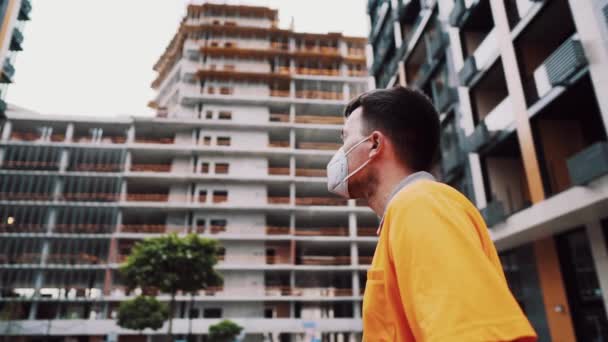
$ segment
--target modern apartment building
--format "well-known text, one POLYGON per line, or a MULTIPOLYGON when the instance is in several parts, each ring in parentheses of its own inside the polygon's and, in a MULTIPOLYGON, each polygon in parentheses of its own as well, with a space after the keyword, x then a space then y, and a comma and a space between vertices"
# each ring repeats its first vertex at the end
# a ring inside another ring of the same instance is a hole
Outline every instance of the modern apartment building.
POLYGON ((491 234, 500 252, 509 285, 543 341, 608 341, 608 247, 608 142, 608 0, 392 0, 369 0, 368 7, 370 22, 371 72, 379 88, 400 84, 416 87, 427 94, 441 111, 442 133, 442 158, 436 170, 445 181, 457 187, 474 201, 488 222, 491 234))
MULTIPOLYGON (((194 233, 221 241, 223 254, 217 267, 224 277, 224 287, 202 290, 194 296, 179 294, 173 330, 181 338, 191 333, 198 342, 211 324, 229 318, 245 328, 245 341, 310 341, 312 337, 334 342, 360 340, 362 291, 376 241, 377 217, 362 203, 343 200, 326 192, 325 166, 340 144, 343 107, 351 97, 369 88, 365 54, 366 39, 334 33, 312 34, 277 28, 277 11, 264 7, 204 4, 190 5, 178 31, 155 66, 159 77, 152 83, 159 95, 149 104, 158 111, 155 118, 133 117, 100 118, 45 116, 10 107, 0 135, 0 288, 0 335, 10 336, 10 341, 34 341, 48 338, 58 341, 100 341, 105 339, 127 341, 161 340, 167 328, 142 335, 116 327, 114 319, 119 302, 134 296, 123 284, 116 269, 139 239, 170 233, 194 233)), ((166 302, 168 295, 150 291, 166 302)))
POLYGON ((24 39, 23 32, 23 27, 26 21, 30 20, 30 13, 32 8, 30 0, 0 0, 0 61, 1 65, 0 70, 0 120, 5 117, 6 104, 5 99, 8 84, 12 83, 12 80, 15 73, 15 69, 13 65, 15 58, 17 52, 22 50, 22 44, 24 39))

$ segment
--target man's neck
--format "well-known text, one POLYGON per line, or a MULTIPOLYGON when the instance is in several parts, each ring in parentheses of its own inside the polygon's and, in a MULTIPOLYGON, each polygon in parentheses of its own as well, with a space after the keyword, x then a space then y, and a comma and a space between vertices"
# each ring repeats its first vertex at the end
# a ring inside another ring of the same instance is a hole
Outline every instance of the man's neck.
POLYGON ((401 181, 412 173, 404 170, 393 170, 393 172, 388 172, 382 175, 382 177, 379 181, 374 193, 370 194, 368 201, 369 207, 380 217, 382 217, 394 191, 401 181))

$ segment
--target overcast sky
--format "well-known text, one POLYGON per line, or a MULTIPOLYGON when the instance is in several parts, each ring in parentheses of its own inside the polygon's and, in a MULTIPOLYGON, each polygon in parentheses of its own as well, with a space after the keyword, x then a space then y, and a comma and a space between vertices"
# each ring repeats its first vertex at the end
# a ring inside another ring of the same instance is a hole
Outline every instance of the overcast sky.
MULTIPOLYGON (((153 115, 146 103, 156 95, 149 85, 155 76, 152 66, 163 51, 175 32, 188 3, 199 3, 203 1, 174 0, 33 0, 31 18, 25 29, 24 51, 20 52, 15 63, 16 71, 13 84, 9 87, 6 100, 10 103, 48 114, 110 116, 117 115, 153 115)), ((293 16, 296 30, 311 32, 342 32, 348 35, 366 35, 365 0, 250 0, 246 1, 218 1, 220 2, 270 6, 279 10, 280 26, 287 28, 293 16)))

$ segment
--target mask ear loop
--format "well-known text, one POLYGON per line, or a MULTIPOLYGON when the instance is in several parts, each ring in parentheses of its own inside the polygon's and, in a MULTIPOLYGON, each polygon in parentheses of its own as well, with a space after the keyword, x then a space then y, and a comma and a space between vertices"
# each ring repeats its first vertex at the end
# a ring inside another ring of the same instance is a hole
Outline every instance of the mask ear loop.
MULTIPOLYGON (((342 184, 347 181, 354 175, 364 168, 366 166, 373 160, 369 159, 366 161, 360 166, 352 172, 345 177, 339 184, 342 184)), ((371 136, 368 136, 368 137, 362 140, 349 149, 345 154, 345 156, 346 156, 355 148, 364 142, 370 139, 371 136)))

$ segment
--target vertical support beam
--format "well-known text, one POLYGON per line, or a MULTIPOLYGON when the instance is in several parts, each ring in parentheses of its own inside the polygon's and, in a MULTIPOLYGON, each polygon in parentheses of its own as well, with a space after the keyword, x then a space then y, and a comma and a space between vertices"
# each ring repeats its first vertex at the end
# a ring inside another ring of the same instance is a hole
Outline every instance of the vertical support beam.
POLYGON ((400 85, 406 87, 407 85, 406 75, 405 70, 405 64, 403 61, 399 61, 398 64, 399 86, 400 85))
POLYGON ((532 203, 537 203, 543 200, 545 196, 539 165, 529 119, 525 97, 515 51, 512 40, 504 1, 500 0, 490 0, 491 9, 495 24, 496 34, 504 70, 509 71, 505 75, 509 96, 511 100, 517 127, 517 134, 520 147, 529 190, 532 203))
POLYGON ((5 141, 9 140, 10 136, 12 132, 12 122, 8 120, 7 119, 4 123, 0 140, 5 141))
POLYGON ((293 104, 291 104, 289 108, 289 121, 290 123, 294 123, 295 122, 295 118, 296 114, 295 105, 293 104))
POLYGON ((347 82, 344 82, 342 92, 343 90, 343 96, 344 100, 349 100, 350 98, 350 88, 347 82))
POLYGON ((290 129, 289 136, 290 141, 289 139, 290 148, 292 149, 296 148, 296 136, 295 131, 294 129, 290 129))
POLYGON ((289 165, 289 173, 290 177, 295 177, 296 173, 296 163, 295 156, 290 156, 289 165))
POLYGON ((602 231, 602 225, 599 219, 586 224, 586 233, 589 241, 595 268, 603 298, 604 308, 608 313, 608 247, 606 243, 606 239, 602 231))
POLYGON ((600 8, 595 8, 600 6, 600 1, 591 1, 569 0, 572 15, 578 35, 580 39, 589 63, 589 71, 592 83, 595 90, 596 98, 604 125, 604 129, 608 131, 608 96, 602 96, 608 93, 608 49, 607 38, 602 31, 602 25, 608 25, 602 17, 602 12, 600 8))
POLYGON ((555 341, 576 341, 573 325, 568 302, 564 286, 555 243, 553 237, 550 237, 534 242, 534 248, 535 252, 540 285, 542 292, 548 326, 550 331, 551 339, 555 341))
POLYGON ((349 227, 349 235, 351 238, 355 238, 357 235, 357 230, 358 224, 357 220, 356 215, 355 213, 349 213, 348 221, 349 227))
POLYGON ((127 172, 127 173, 131 171, 132 161, 132 155, 130 151, 127 151, 125 157, 124 171, 122 172, 127 172))
POLYGON ((74 124, 73 123, 69 123, 66 128, 65 138, 64 141, 67 142, 71 142, 73 139, 74 128, 74 124))
POLYGON ((135 141, 135 129, 134 125, 131 125, 127 130, 126 135, 127 133, 127 141, 126 139, 127 144, 132 143, 135 141))
POLYGON ((290 183, 290 194, 289 192, 290 198, 290 205, 294 206, 296 203, 296 192, 295 183, 290 183))

